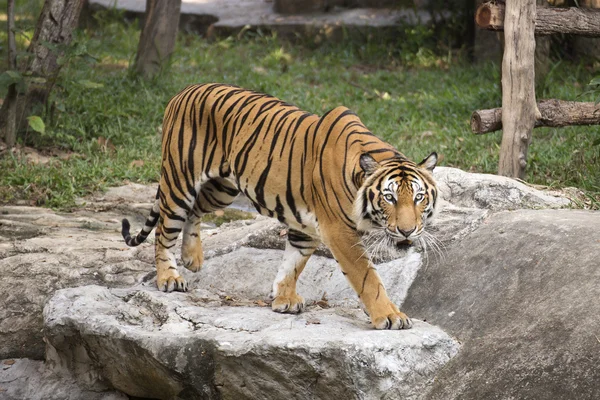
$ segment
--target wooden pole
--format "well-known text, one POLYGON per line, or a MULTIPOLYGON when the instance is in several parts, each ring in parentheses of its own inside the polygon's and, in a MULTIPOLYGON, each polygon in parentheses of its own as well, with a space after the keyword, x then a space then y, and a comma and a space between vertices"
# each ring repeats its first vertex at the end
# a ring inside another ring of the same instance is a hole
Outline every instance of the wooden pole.
MULTIPOLYGON (((600 105, 592 102, 576 102, 551 99, 538 102, 537 105, 541 115, 540 119, 536 119, 534 127, 560 127, 576 125, 600 125, 600 105)), ((471 117, 471 128, 473 133, 478 134, 484 134, 502 129, 502 108, 496 108, 494 109, 478 110, 474 112, 471 117)))
MULTIPOLYGON (((12 148, 16 142, 16 117, 17 95, 16 84, 14 83, 9 85, 7 94, 5 100, 7 104, 6 125, 4 137, 7 147, 12 148)), ((7 23, 8 45, 8 68, 11 70, 16 70, 16 45, 14 27, 14 0, 8 0, 7 5, 7 23)))
MULTIPOLYGON (((572 8, 538 7, 535 22, 535 34, 539 36, 560 33, 591 37, 600 37, 600 9, 572 8)), ((480 28, 499 31, 503 30, 505 26, 505 11, 512 1, 508 1, 507 4, 487 2, 483 4, 477 9, 475 19, 476 23, 480 28)))
POLYGON ((509 1, 505 7, 504 27, 505 47, 502 66, 502 115, 503 135, 500 152, 499 169, 499 174, 517 178, 524 178, 527 161, 527 152, 536 118, 540 115, 536 105, 535 94, 535 74, 534 70, 535 48, 535 39, 534 35, 536 15, 536 0, 509 1))

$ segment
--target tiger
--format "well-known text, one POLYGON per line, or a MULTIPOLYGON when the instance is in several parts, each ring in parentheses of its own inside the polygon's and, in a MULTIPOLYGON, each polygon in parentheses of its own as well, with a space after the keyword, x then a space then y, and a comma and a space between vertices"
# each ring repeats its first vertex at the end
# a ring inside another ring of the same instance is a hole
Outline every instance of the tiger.
POLYGON ((162 139, 162 161, 159 185, 151 211, 139 233, 132 238, 128 219, 122 221, 122 235, 128 247, 143 243, 155 226, 155 258, 158 290, 167 292, 188 290, 187 281, 179 274, 172 250, 181 232, 183 236, 181 252, 183 266, 196 273, 203 267, 203 252, 200 234, 202 216, 229 206, 240 193, 246 196, 260 214, 274 217, 287 226, 288 233, 283 258, 273 283, 271 309, 281 313, 299 313, 305 308, 305 299, 296 292, 297 281, 309 258, 321 243, 328 247, 363 306, 375 329, 409 329, 414 324, 390 299, 362 240, 368 232, 380 235, 391 246, 410 243, 419 238, 436 209, 438 194, 432 172, 439 159, 434 151, 418 165, 368 130, 355 113, 343 106, 336 107, 320 117, 272 96, 226 84, 213 83, 189 85, 169 101, 164 113, 162 139))

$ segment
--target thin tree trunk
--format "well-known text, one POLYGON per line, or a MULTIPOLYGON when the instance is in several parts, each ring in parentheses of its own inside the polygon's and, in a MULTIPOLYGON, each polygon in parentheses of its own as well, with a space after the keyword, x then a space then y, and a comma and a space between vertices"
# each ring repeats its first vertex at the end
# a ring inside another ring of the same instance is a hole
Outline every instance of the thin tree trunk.
MULTIPOLYGON (((45 78, 45 83, 28 85, 26 94, 18 97, 16 109, 17 120, 16 124, 18 130, 25 128, 26 117, 31 114, 33 110, 44 105, 53 87, 57 76, 60 70, 60 66, 57 61, 62 54, 61 50, 54 50, 49 48, 46 43, 59 46, 69 45, 72 39, 72 32, 76 28, 84 0, 45 0, 42 11, 38 19, 33 38, 27 51, 30 55, 27 64, 23 68, 27 75, 45 78)), ((6 125, 7 119, 8 105, 4 103, 0 112, 0 125, 6 125)))
MULTIPOLYGON (((7 95, 4 101, 7 108, 6 127, 4 136, 6 144, 9 148, 14 146, 16 142, 16 107, 17 95, 16 84, 14 83, 9 86, 7 95)), ((16 70, 16 45, 14 29, 14 0, 8 0, 7 5, 7 23, 8 45, 8 68, 11 70, 16 70)))
POLYGON ((509 1, 505 8, 504 27, 505 47, 502 68, 502 115, 503 135, 500 152, 499 173, 501 175, 519 178, 524 178, 527 161, 527 153, 533 127, 539 112, 536 105, 535 94, 535 73, 534 69, 535 51, 535 39, 534 35, 536 16, 536 0, 509 1))
POLYGON ((146 14, 144 26, 141 35, 135 62, 135 71, 142 76, 148 78, 155 76, 165 66, 174 50, 179 23, 181 4, 181 0, 146 0, 146 14))

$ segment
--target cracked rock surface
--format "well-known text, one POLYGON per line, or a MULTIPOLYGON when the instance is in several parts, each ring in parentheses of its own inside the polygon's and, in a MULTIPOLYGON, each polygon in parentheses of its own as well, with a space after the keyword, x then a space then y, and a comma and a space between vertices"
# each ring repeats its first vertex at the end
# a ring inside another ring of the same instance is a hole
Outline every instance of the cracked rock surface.
MULTIPOLYGON (((275 314, 265 305, 282 256, 287 231, 276 220, 261 217, 225 224, 218 228, 206 224, 202 233, 206 264, 196 275, 180 267, 193 291, 166 295, 156 292, 153 238, 136 248, 127 248, 120 234, 120 219, 128 217, 135 231, 141 227, 154 199, 156 187, 131 184, 80 201, 80 209, 70 214, 34 207, 0 206, 0 289, 6 295, 0 299, 0 358, 25 357, 49 360, 54 366, 75 375, 75 379, 91 390, 105 391, 114 386, 133 396, 145 396, 138 383, 149 381, 136 375, 138 370, 154 370, 159 395, 179 393, 180 398, 193 398, 189 393, 219 394, 226 398, 242 398, 255 390, 269 390, 271 378, 256 383, 261 367, 274 376, 283 364, 292 369, 273 392, 276 397, 282 388, 323 391, 325 386, 334 386, 334 375, 351 386, 345 390, 356 398, 371 398, 367 393, 380 393, 383 398, 397 398, 391 388, 399 375, 414 388, 425 388, 437 371, 458 349, 456 342, 435 327, 418 321, 412 333, 382 333, 371 330, 354 294, 327 249, 321 248, 310 260, 298 283, 298 292, 306 298, 309 312, 296 316, 275 314), (324 359, 307 349, 301 340, 305 332, 312 340, 340 338, 336 345, 319 344, 324 359), (216 346, 216 333, 238 337, 236 356, 216 346), (242 386, 233 387, 234 369, 250 369, 256 376, 242 386), (58 293, 51 314, 61 318, 48 319, 46 328, 41 314, 45 303, 60 289, 73 288, 58 293), (130 356, 125 361, 101 349, 102 358, 86 352, 98 342, 115 352, 123 351, 130 356), (301 361, 264 367, 261 356, 294 358, 302 353, 301 361), (426 358, 423 343, 416 340, 413 336, 436 338, 435 357, 426 358), (293 351, 274 339, 278 335, 285 339, 284 328, 296 332, 293 351), (84 360, 74 366, 65 354, 78 347, 84 360), (398 337, 397 347, 412 349, 407 353, 394 353, 385 340, 398 337), (351 379, 361 373, 367 382, 379 381, 374 392, 367 392, 368 385, 351 379), (94 315, 105 318, 110 328, 101 335, 94 315), (259 335, 270 338, 268 351, 252 340, 259 335), (122 371, 128 371, 131 387, 115 380, 122 371), (416 377, 410 370, 421 362, 432 362, 423 370, 416 377), (147 347, 152 337, 160 337, 165 348, 147 347), (244 343, 258 352, 243 359, 244 343), (339 371, 318 369, 315 360, 332 368, 337 364, 339 371), (45 353, 44 328, 49 345, 45 353), (342 331, 353 332, 346 341, 342 331), (297 371, 300 382, 291 380, 297 371), (360 358, 370 360, 360 365, 360 358), (79 348, 85 339, 86 349, 79 348)), ((432 292, 408 303, 436 308, 436 291, 443 289, 450 278, 440 280, 433 285, 418 278, 441 269, 449 274, 459 269, 447 261, 454 248, 468 255, 470 241, 502 210, 567 207, 569 200, 551 193, 539 191, 511 179, 439 167, 435 173, 443 200, 440 212, 429 230, 437 240, 424 247, 412 247, 393 256, 374 257, 391 298, 399 305, 418 288, 428 287, 432 292)), ((419 313, 413 314, 431 322, 429 313, 419 313)), ((249 206, 241 200, 235 206, 243 209, 249 206)))
POLYGON ((4 400, 63 400, 67 399, 104 400, 128 400, 128 396, 119 391, 107 389, 103 384, 100 388, 86 387, 78 382, 68 371, 64 371, 52 364, 37 360, 21 359, 6 359, 0 361, 0 398, 4 400))
POLYGON ((367 317, 358 309, 309 307, 307 311, 298 315, 274 314, 269 307, 247 306, 223 306, 220 300, 197 290, 190 293, 166 293, 136 289, 109 289, 97 286, 61 290, 50 300, 44 311, 46 339, 56 358, 52 362, 82 373, 80 379, 94 385, 89 376, 103 377, 114 387, 133 396, 154 398, 211 399, 279 399, 291 396, 300 399, 360 398, 371 399, 419 399, 438 369, 457 353, 460 345, 440 329, 417 320, 413 329, 402 331, 375 331, 369 328, 367 317))

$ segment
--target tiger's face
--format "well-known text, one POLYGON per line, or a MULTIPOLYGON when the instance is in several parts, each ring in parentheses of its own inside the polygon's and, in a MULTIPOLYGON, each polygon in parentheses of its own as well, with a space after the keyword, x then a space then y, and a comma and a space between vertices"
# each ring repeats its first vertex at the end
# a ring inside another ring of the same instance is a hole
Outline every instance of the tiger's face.
POLYGON ((354 206, 358 230, 362 232, 378 231, 384 234, 388 241, 397 245, 402 244, 409 244, 418 239, 423 232, 427 221, 434 215, 437 202, 437 190, 431 174, 437 162, 437 154, 433 153, 419 164, 415 164, 405 159, 397 159, 387 160, 379 164, 369 154, 363 154, 360 159, 360 165, 365 173, 365 180, 357 195, 354 206))

